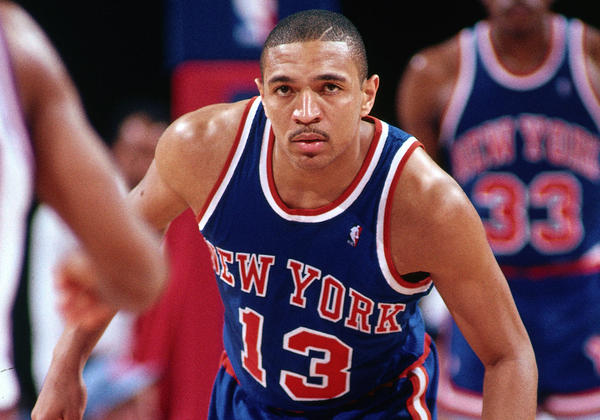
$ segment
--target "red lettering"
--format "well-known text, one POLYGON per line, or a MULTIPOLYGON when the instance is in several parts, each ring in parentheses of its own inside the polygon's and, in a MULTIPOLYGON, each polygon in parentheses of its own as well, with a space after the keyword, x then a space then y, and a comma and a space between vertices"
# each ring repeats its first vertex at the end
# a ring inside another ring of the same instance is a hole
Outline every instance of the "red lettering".
POLYGON ((221 270, 220 268, 219 276, 222 280, 231 286, 235 286, 235 280, 232 274, 229 272, 227 264, 233 263, 234 259, 234 253, 230 252, 217 247, 216 249, 219 259, 221 270))
POLYGON ((270 267, 275 263, 275 256, 258 255, 258 264, 256 254, 237 253, 236 256, 238 263, 241 281, 241 287, 243 291, 249 293, 253 284, 255 288, 257 296, 265 297, 268 282, 270 267))
POLYGON ((322 318, 335 322, 340 320, 342 316, 345 290, 345 286, 339 281, 332 276, 328 275, 323 280, 319 305, 319 312, 322 318))
POLYGON ((309 285, 315 280, 320 279, 321 271, 308 265, 305 265, 300 262, 289 259, 286 267, 291 270, 294 283, 294 293, 290 295, 290 304, 305 308, 306 303, 306 299, 304 295, 304 292, 309 285), (303 270, 304 272, 304 276, 300 275, 303 270))
POLYGON ((378 307, 380 311, 379 314, 379 318, 377 326, 375 332, 379 334, 383 333, 398 332, 402 330, 396 319, 396 315, 400 312, 405 310, 406 304, 397 304, 379 303, 378 307))
POLYGON ((367 333, 371 333, 371 326, 369 323, 369 317, 372 315, 374 307, 374 302, 370 299, 353 289, 350 289, 349 293, 351 300, 349 313, 345 321, 345 326, 351 328, 367 333))

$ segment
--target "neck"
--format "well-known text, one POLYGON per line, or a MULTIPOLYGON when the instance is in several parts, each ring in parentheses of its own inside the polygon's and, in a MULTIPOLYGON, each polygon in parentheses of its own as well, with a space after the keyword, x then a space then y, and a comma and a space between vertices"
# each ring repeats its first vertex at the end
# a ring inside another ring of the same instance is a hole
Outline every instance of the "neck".
POLYGON ((510 71, 516 73, 527 73, 535 70, 542 65, 548 55, 552 45, 552 24, 553 20, 552 15, 548 14, 540 17, 538 22, 532 23, 529 26, 520 28, 508 28, 504 25, 491 21, 490 24, 490 38, 496 54, 500 62, 510 71))
POLYGON ((374 124, 362 122, 360 126, 360 132, 358 141, 354 142, 343 152, 323 167, 314 167, 299 165, 291 160, 288 156, 277 147, 277 140, 273 152, 273 176, 277 193, 281 199, 289 208, 298 209, 316 209, 329 205, 338 199, 350 186, 362 168, 374 135, 374 124))

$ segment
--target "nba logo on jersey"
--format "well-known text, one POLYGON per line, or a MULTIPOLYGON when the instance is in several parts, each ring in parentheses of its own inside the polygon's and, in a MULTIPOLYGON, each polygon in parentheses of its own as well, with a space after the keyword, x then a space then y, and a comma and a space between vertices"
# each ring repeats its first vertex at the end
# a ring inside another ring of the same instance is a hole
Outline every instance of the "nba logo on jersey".
POLYGON ((352 227, 349 234, 349 238, 348 243, 352 245, 354 247, 356 247, 362 230, 362 227, 359 225, 357 225, 352 227))

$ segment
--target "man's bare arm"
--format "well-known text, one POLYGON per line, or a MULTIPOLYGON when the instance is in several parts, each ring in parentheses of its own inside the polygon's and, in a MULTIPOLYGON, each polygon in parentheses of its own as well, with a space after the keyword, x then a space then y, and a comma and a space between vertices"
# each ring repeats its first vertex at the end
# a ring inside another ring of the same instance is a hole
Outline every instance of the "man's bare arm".
POLYGON ((459 60, 458 39, 454 38, 443 44, 423 50, 412 57, 405 70, 397 87, 396 98, 396 116, 401 128, 413 135, 424 145, 426 151, 436 162, 440 163, 439 148, 440 125, 458 75, 459 60))
POLYGON ((481 220, 460 187, 421 150, 416 150, 407 163, 398 185, 395 199, 392 229, 397 241, 392 243, 392 251, 398 258, 395 262, 400 272, 428 271, 454 319, 470 345, 485 366, 483 419, 534 419, 537 401, 537 368, 531 343, 518 313, 506 281, 489 247, 481 220))

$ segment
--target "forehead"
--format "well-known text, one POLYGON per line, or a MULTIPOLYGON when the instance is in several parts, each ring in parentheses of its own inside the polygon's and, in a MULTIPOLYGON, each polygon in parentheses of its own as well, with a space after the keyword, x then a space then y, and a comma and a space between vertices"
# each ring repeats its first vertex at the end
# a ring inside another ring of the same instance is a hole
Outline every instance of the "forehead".
POLYGON ((288 43, 272 47, 265 51, 263 75, 265 83, 274 78, 292 75, 289 73, 297 73, 305 75, 325 72, 341 72, 351 76, 358 76, 358 68, 353 58, 353 54, 347 43, 343 42, 316 40, 312 41, 288 43))

